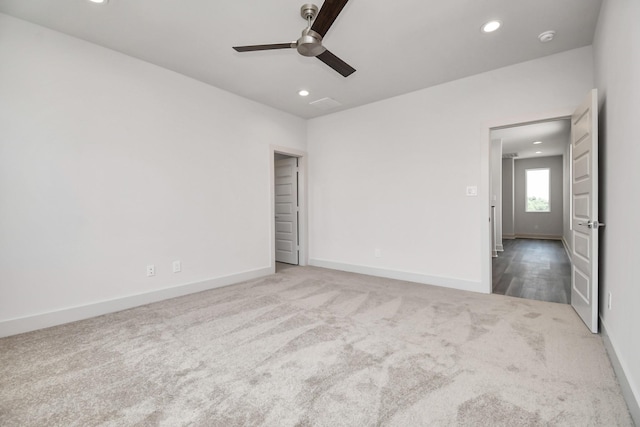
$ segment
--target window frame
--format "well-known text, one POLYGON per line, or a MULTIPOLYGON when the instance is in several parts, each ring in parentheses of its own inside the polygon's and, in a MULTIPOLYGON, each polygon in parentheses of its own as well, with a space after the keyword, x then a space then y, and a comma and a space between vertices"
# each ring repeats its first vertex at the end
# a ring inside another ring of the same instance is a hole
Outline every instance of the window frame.
POLYGON ((550 167, 538 167, 536 168, 525 168, 525 207, 525 213, 551 213, 551 171, 550 167), (528 172, 531 171, 541 171, 546 169, 548 178, 547 182, 548 190, 548 210, 528 210, 529 202, 529 192, 528 183, 529 179, 528 172))

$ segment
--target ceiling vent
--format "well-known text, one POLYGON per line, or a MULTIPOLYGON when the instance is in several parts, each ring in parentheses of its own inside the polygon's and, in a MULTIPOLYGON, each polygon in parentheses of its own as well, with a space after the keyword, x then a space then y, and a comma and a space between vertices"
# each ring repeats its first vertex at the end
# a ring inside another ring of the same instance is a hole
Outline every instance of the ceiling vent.
POLYGON ((503 159, 519 158, 518 153, 503 153, 502 156, 503 159))
POLYGON ((334 108, 338 107, 342 105, 341 103, 331 98, 327 97, 311 102, 310 105, 311 105, 318 108, 322 110, 330 110, 334 108))

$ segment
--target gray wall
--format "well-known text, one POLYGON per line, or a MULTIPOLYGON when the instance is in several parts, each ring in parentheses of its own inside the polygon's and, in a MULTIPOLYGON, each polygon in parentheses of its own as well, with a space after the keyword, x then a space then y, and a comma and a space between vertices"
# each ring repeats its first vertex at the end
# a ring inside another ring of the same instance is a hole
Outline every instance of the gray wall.
POLYGON ((638 337, 640 289, 637 264, 640 259, 640 245, 635 243, 640 235, 640 223, 637 219, 640 208, 640 194, 635 187, 640 180, 638 132, 638 112, 640 108, 640 50, 637 45, 640 38, 640 27, 637 19, 640 14, 640 2, 636 0, 604 0, 602 5, 594 42, 596 81, 600 99, 600 214, 598 219, 608 225, 600 233, 600 308, 601 324, 607 335, 619 363, 618 375, 636 424, 640 425, 640 343, 638 337), (609 293, 613 299, 610 309, 606 303, 609 293))
POLYGON ((300 151, 306 150, 306 121, 154 65, 0 13, 0 71, 0 295, 0 336, 119 310, 152 301, 272 273, 270 265, 274 248, 270 225, 270 147, 276 145, 300 151), (183 262, 181 274, 174 274, 170 268, 175 260, 183 262), (148 264, 155 265, 156 275, 149 279, 144 273, 148 264))
POLYGON ((514 219, 514 178, 513 174, 514 170, 514 159, 503 159, 502 162, 502 238, 515 238, 514 219))
POLYGON ((546 157, 515 160, 515 172, 514 176, 515 186, 514 198, 515 222, 515 235, 525 237, 548 237, 561 238, 563 234, 563 156, 558 156, 546 157), (550 196, 551 212, 525 212, 526 197, 525 184, 525 170, 535 168, 550 168, 550 196))

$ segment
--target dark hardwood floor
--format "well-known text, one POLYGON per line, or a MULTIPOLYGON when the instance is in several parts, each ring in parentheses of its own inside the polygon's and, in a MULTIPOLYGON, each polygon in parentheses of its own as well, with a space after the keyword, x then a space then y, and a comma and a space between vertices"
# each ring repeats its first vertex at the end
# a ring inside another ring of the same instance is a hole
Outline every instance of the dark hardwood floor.
POLYGON ((504 252, 499 252, 497 258, 493 258, 493 293, 523 298, 560 303, 570 303, 571 269, 569 259, 561 241, 552 240, 515 239, 515 240, 503 240, 504 252))

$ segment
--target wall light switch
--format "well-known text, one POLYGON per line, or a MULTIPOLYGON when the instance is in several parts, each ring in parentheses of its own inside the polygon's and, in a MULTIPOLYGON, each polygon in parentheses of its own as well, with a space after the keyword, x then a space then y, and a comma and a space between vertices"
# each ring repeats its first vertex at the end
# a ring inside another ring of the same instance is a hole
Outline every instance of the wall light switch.
POLYGON ((477 186, 467 186, 466 189, 466 195, 469 196, 476 196, 478 195, 478 191, 477 186))

